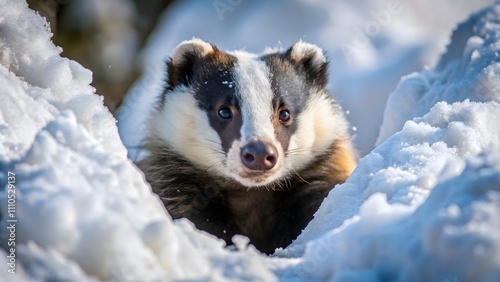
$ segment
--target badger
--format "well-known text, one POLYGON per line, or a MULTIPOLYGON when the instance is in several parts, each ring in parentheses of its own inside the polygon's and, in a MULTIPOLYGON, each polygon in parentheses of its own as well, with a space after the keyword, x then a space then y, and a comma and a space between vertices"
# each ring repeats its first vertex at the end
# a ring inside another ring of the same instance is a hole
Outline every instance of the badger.
POLYGON ((230 246, 233 235, 245 235, 258 250, 271 255, 276 248, 288 246, 304 229, 331 189, 348 178, 356 164, 347 122, 340 107, 327 90, 328 74, 328 63, 322 50, 315 45, 299 41, 287 50, 269 50, 259 55, 238 51, 223 51, 213 44, 194 38, 179 44, 167 63, 164 89, 149 119, 146 147, 149 154, 139 165, 153 190, 161 199, 168 212, 174 219, 187 218, 199 229, 223 239, 230 246))

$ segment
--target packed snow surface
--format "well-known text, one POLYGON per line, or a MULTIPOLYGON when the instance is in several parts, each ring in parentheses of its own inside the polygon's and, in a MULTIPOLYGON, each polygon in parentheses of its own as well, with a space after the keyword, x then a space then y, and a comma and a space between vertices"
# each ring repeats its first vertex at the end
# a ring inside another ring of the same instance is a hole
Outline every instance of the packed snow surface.
POLYGON ((405 76, 389 97, 375 149, 360 160, 359 166, 345 184, 336 187, 321 206, 314 219, 292 245, 270 257, 260 254, 242 237, 235 238, 236 250, 225 249, 222 241, 197 230, 186 220, 173 222, 135 165, 127 157, 113 118, 91 86, 92 74, 76 62, 60 57, 60 49, 52 44, 46 22, 22 1, 0 0, 0 128, 0 206, 1 218, 0 281, 161 281, 165 280, 214 281, 394 281, 500 281, 500 117, 500 3, 472 16, 455 31, 448 49, 435 68, 405 76), (9 221, 12 212, 15 217, 15 249, 8 245, 13 223, 9 221), (8 208, 8 194, 15 188, 15 210, 8 208), (15 174, 14 181, 8 178, 8 173, 15 174))

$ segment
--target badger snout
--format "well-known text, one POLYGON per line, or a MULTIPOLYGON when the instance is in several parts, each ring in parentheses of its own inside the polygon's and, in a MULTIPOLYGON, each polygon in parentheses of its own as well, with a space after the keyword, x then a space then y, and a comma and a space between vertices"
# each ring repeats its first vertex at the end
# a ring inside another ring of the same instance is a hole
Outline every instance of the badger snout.
POLYGON ((272 144, 268 142, 258 140, 254 140, 246 144, 241 150, 240 156, 243 164, 249 169, 254 170, 258 170, 262 171, 266 170, 270 170, 275 167, 278 161, 278 153, 276 147, 272 144))

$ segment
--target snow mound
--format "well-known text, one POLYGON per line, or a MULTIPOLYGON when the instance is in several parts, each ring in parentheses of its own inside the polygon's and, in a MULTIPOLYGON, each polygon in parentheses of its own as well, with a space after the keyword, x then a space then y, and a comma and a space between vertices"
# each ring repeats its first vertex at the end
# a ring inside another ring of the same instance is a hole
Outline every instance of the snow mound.
MULTIPOLYGON (((116 266, 126 266, 129 275, 136 275, 142 269, 154 275, 147 280, 153 280, 158 273, 158 266, 151 251, 147 252, 143 241, 138 235, 148 222, 165 218, 160 203, 150 192, 139 171, 129 163, 125 158, 106 153, 81 125, 77 124, 75 116, 68 110, 60 115, 38 134, 34 143, 26 155, 9 170, 15 172, 19 197, 17 202, 18 214, 18 242, 22 244, 32 241, 46 249, 54 249, 77 263, 86 273, 104 279, 110 279, 113 271, 117 271, 116 266), (139 208, 142 213, 135 213, 139 208)), ((28 247, 20 253, 29 260, 34 249, 28 247)), ((38 264, 29 264, 26 268, 27 272, 35 271, 30 267, 38 264)), ((43 279, 49 280, 55 277, 50 276, 43 279)))
MULTIPOLYGON (((157 281, 165 278, 176 279, 182 278, 223 281, 228 274, 231 278, 250 275, 238 270, 226 274, 226 265, 219 264, 212 267, 210 261, 224 260, 240 269, 257 269, 254 278, 272 280, 273 276, 258 259, 263 258, 254 250, 238 253, 231 253, 225 250, 221 241, 196 231, 191 224, 180 222, 175 226, 164 210, 163 205, 146 184, 140 171, 124 156, 109 153, 77 123, 75 116, 71 111, 65 111, 38 134, 33 145, 24 157, 7 169, 16 173, 17 207, 17 231, 16 244, 24 271, 31 277, 45 281, 52 280, 72 280, 96 278, 100 280, 132 280, 157 281)), ((2 198, 2 210, 6 211, 6 199, 2 198)))
POLYGON ((406 76, 389 98, 379 139, 380 145, 360 161, 359 165, 347 182, 333 190, 317 212, 314 219, 294 243, 286 250, 279 251, 281 256, 299 256, 303 259, 298 267, 287 270, 285 277, 319 280, 332 279, 336 281, 355 280, 451 281, 460 280, 495 281, 500 278, 500 239, 497 235, 500 230, 500 192, 498 184, 500 177, 500 80, 495 74, 500 72, 499 56, 500 40, 500 3, 473 16, 456 30, 453 38, 469 36, 460 51, 460 41, 452 42, 437 68, 406 76), (458 52, 464 56, 452 56, 449 52, 458 52))
POLYGON ((401 129, 406 121, 426 114, 433 105, 441 101, 446 101, 450 103, 467 99, 480 102, 489 101, 500 102, 500 45, 498 40, 500 36, 500 12, 497 5, 493 8, 481 11, 471 16, 469 20, 461 24, 452 35, 452 40, 447 51, 442 57, 435 70, 428 70, 418 73, 414 73, 404 77, 395 90, 388 99, 383 121, 377 142, 379 144, 401 129))
POLYGON ((34 139, 36 133, 60 112, 65 109, 72 109, 80 123, 108 150, 114 152, 125 153, 124 145, 114 141, 119 140, 114 119, 108 110, 102 107, 102 98, 94 94, 94 89, 89 85, 92 80, 92 73, 76 62, 59 56, 63 49, 54 45, 51 40, 52 35, 45 20, 26 7, 25 1, 12 1, 2 0, 0 12, 0 85, 0 95, 3 99, 0 105, 0 162, 15 159, 25 153, 34 139))
POLYGON ((495 102, 481 103, 466 101, 452 104, 439 103, 425 116, 406 123, 402 131, 394 135, 363 159, 347 183, 333 190, 302 235, 288 250, 289 255, 295 255, 305 247, 302 264, 291 275, 309 279, 360 280, 435 281, 448 279, 490 281, 500 277, 500 238, 496 235, 500 229, 500 149, 500 130, 498 126, 492 131, 483 129, 493 119, 500 120, 500 104, 495 102), (466 162, 464 156, 474 156, 466 162))
MULTIPOLYGON (((79 125, 71 111, 65 111, 38 134, 34 143, 26 155, 9 170, 16 173, 17 190, 20 194, 17 204, 18 212, 18 241, 21 245, 20 256, 26 272, 35 277, 49 280, 64 277, 66 267, 60 268, 47 263, 49 257, 59 254, 58 262, 77 265, 86 274, 103 280, 114 279, 121 280, 125 279, 150 281, 159 280, 166 277, 204 279, 217 274, 217 267, 211 267, 206 255, 210 257, 224 256, 235 264, 252 263, 251 256, 258 256, 256 252, 248 252, 247 256, 238 260, 239 253, 231 261, 231 254, 222 248, 222 242, 197 232, 190 224, 184 223, 175 226, 165 212, 162 204, 145 183, 141 172, 125 158, 108 153, 79 125), (53 272, 41 271, 48 266, 53 272)), ((265 278, 265 270, 257 273, 265 278)), ((220 273, 219 280, 223 280, 224 275, 220 273)), ((238 276, 236 270, 231 277, 238 276)))
POLYGON ((13 232, 15 245, 8 245, 7 240, 2 240, 0 281, 95 281, 99 280, 132 281, 153 281, 181 279, 223 281, 235 279, 269 281, 277 280, 268 268, 261 254, 250 247, 238 252, 225 250, 222 241, 196 230, 188 221, 173 222, 137 167, 127 158, 125 149, 118 136, 115 120, 89 85, 92 78, 91 73, 75 62, 60 57, 61 50, 50 41, 51 35, 44 20, 21 1, 6 1, 0 1, 0 80, 3 86, 0 92, 3 101, 0 105, 0 185, 0 236, 7 239, 13 232), (14 177, 15 195, 15 209, 8 205, 8 176, 14 177), (8 272, 13 265, 16 275, 8 272), (8 229, 14 223, 15 229, 8 229))

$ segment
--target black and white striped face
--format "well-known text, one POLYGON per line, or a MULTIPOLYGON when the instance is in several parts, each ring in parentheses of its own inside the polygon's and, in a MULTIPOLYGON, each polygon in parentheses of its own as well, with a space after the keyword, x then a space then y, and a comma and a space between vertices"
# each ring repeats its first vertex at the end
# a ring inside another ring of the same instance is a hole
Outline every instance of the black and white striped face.
POLYGON ((248 187, 264 186, 293 174, 309 165, 315 158, 329 151, 336 142, 346 137, 347 124, 339 108, 325 89, 327 82, 327 61, 319 47, 299 41, 286 52, 272 52, 259 56, 240 51, 223 52, 215 46, 198 39, 194 39, 180 43, 168 65, 168 85, 160 105, 151 120, 151 133, 153 137, 171 148, 191 162, 210 173, 231 178, 248 187))

